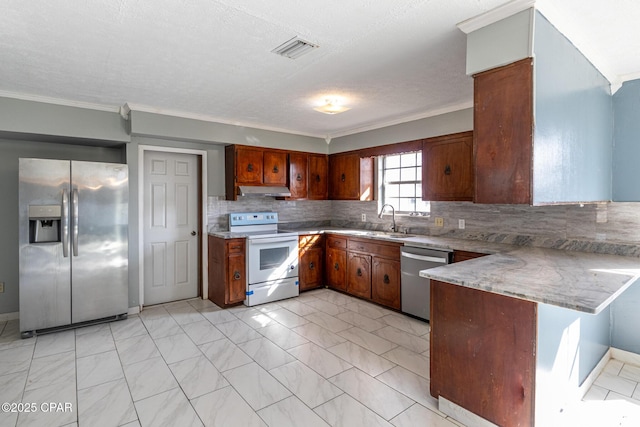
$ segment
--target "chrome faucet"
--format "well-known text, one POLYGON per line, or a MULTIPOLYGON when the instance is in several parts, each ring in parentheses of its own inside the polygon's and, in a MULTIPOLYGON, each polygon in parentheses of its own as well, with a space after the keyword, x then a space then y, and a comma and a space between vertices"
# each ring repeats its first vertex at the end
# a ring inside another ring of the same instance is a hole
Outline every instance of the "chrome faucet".
POLYGON ((391 207, 392 211, 392 222, 393 220, 392 230, 393 232, 397 232, 398 230, 395 220, 395 211, 394 207, 390 204, 384 204, 381 209, 380 214, 379 212, 378 218, 380 218, 381 219, 383 214, 386 207, 391 207))

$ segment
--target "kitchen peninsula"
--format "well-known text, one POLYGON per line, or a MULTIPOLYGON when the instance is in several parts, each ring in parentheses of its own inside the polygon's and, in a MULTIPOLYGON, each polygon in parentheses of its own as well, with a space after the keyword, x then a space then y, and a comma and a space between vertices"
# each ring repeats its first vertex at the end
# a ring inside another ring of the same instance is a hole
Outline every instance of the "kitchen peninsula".
POLYGON ((580 398, 592 383, 601 361, 606 361, 610 345, 610 304, 640 278, 640 263, 638 258, 538 248, 521 248, 515 250, 420 272, 421 276, 431 279, 431 394, 440 400, 440 409, 460 414, 460 407, 498 425, 554 425, 553 421, 571 401, 580 398))

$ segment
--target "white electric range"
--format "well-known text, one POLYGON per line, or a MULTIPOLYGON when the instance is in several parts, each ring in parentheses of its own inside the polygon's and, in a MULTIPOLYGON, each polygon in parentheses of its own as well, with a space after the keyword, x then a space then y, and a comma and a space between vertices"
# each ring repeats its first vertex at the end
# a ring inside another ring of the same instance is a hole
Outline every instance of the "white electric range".
POLYGON ((278 214, 275 212, 243 212, 243 213, 229 213, 229 231, 247 235, 246 255, 247 283, 245 305, 252 306, 297 296, 299 295, 298 269, 298 234, 294 232, 277 232, 278 214))

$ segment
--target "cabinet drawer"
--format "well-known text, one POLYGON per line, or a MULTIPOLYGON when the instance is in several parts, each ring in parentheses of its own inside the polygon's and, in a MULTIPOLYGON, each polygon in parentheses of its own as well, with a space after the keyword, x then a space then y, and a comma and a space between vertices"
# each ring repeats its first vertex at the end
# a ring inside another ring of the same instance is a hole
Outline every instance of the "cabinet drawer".
POLYGON ((382 244, 378 241, 353 239, 349 239, 348 244, 348 250, 366 253, 399 260, 400 258, 400 244, 382 244))
POLYGON ((327 246, 331 248, 335 248, 346 249, 347 247, 347 238, 342 237, 338 237, 330 235, 331 236, 327 236, 327 246))
POLYGON ((245 252, 245 239, 232 239, 228 241, 227 242, 227 248, 229 254, 235 253, 239 253, 244 254, 245 252))

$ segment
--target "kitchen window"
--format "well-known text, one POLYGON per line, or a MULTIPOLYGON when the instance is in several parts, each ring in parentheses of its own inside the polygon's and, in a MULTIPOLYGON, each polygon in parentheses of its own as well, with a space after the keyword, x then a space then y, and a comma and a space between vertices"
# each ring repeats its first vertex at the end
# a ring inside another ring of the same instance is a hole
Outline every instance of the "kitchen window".
POLYGON ((422 154, 420 150, 414 152, 389 155, 383 156, 379 158, 379 180, 380 184, 379 193, 379 208, 386 204, 392 205, 397 213, 409 215, 413 215, 420 214, 425 215, 429 213, 430 209, 430 201, 422 201, 422 154))

